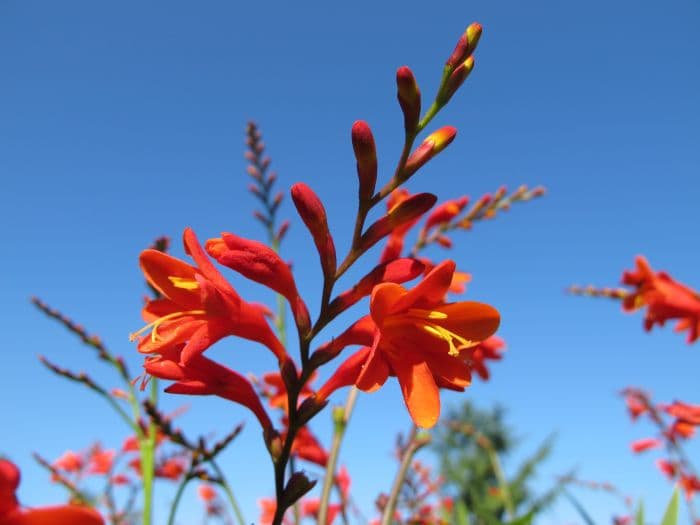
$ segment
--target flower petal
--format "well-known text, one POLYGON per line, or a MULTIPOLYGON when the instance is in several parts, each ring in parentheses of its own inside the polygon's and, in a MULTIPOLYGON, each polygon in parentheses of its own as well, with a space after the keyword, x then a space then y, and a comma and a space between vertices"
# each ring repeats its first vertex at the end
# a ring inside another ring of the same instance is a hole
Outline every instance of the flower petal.
POLYGON ((414 422, 418 426, 425 428, 431 428, 436 424, 440 413, 440 404, 439 391, 429 367, 425 361, 419 361, 413 356, 409 354, 398 357, 392 354, 388 354, 389 361, 393 370, 396 374, 400 384, 405 403, 414 422))

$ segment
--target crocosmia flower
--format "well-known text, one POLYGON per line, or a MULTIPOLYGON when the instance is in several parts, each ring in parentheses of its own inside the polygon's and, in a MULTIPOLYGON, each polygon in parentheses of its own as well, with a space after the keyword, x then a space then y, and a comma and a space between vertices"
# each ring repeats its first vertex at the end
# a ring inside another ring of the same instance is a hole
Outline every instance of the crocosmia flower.
POLYGON ((0 525, 104 525, 103 519, 97 512, 90 508, 77 505, 62 505, 21 509, 15 494, 20 482, 20 471, 11 461, 0 459, 0 525))
POLYGON ((131 336, 133 340, 141 333, 150 332, 148 336, 140 338, 138 348, 141 353, 159 354, 183 344, 180 361, 185 363, 203 352, 210 346, 224 337, 233 335, 259 342, 268 347, 281 360, 286 359, 286 351, 268 325, 262 308, 244 301, 209 260, 191 229, 187 228, 183 236, 185 249, 197 265, 192 265, 159 251, 150 249, 143 251, 140 257, 140 265, 149 283, 162 294, 164 298, 151 301, 144 307, 142 314, 148 325, 131 336))
POLYGON ((688 342, 693 343, 700 335, 700 295, 694 290, 676 281, 666 273, 653 271, 645 257, 639 256, 636 260, 636 269, 624 272, 622 282, 627 285, 637 288, 623 300, 623 308, 627 311, 632 311, 647 306, 644 323, 644 327, 648 331, 656 324, 662 326, 667 320, 674 319, 678 320, 676 331, 688 330, 688 342))
POLYGON ((373 289, 370 304, 371 319, 376 327, 372 341, 368 341, 367 332, 363 331, 357 341, 346 342, 367 345, 347 360, 318 392, 318 397, 324 398, 337 388, 353 383, 362 390, 371 392, 381 387, 389 375, 395 375, 399 382, 406 405, 413 420, 418 426, 429 428, 436 424, 440 411, 439 387, 462 391, 471 382, 471 371, 468 361, 464 359, 463 352, 491 336, 496 330, 500 321, 499 313, 491 306, 475 302, 444 303, 444 298, 451 284, 456 264, 448 260, 435 267, 420 283, 410 290, 393 283, 380 284, 373 289))

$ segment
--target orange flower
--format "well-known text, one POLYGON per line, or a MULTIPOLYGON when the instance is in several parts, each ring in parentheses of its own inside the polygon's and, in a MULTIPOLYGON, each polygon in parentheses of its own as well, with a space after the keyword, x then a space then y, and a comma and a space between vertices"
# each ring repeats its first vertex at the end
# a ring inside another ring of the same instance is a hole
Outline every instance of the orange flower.
POLYGON ((148 249, 141 253, 140 264, 148 282, 165 297, 151 301, 144 307, 142 315, 149 324, 131 336, 132 340, 142 333, 150 330, 150 337, 141 337, 137 348, 141 353, 160 354, 183 344, 179 361, 185 364, 224 337, 233 335, 259 342, 266 346, 281 360, 287 359, 285 350, 268 325, 262 307, 244 302, 207 257, 192 230, 188 227, 183 234, 185 249, 195 262, 196 267, 157 250, 148 249))
POLYGON ((169 393, 192 395, 215 395, 242 405, 251 410, 256 416, 264 429, 271 429, 272 424, 250 382, 242 375, 202 355, 195 355, 185 366, 176 361, 181 352, 180 347, 176 346, 169 349, 162 355, 147 357, 144 367, 147 373, 155 377, 177 381, 165 389, 169 393))
POLYGON ((336 389, 352 381, 361 390, 372 392, 381 387, 389 375, 395 375, 399 381, 406 405, 413 420, 418 426, 429 428, 436 424, 440 411, 439 387, 462 390, 470 384, 471 376, 469 366, 462 353, 492 335, 497 329, 500 319, 498 312, 490 306, 474 302, 445 303, 444 298, 450 286, 455 268, 454 262, 448 260, 437 266, 413 289, 407 290, 398 284, 386 283, 376 286, 373 291, 370 304, 371 317, 376 327, 371 347, 364 348, 349 358, 316 394, 322 400, 336 389))
POLYGON ((0 525, 104 525, 103 519, 97 512, 90 508, 76 505, 63 505, 44 507, 38 507, 30 509, 21 509, 15 494, 20 482, 20 471, 12 462, 0 459, 0 525))
POLYGON ((647 261, 643 256, 637 256, 635 270, 624 272, 622 279, 623 284, 636 287, 636 290, 629 294, 623 301, 623 309, 628 312, 647 306, 644 324, 645 329, 649 331, 656 324, 663 326, 668 319, 677 319, 676 331, 688 330, 688 342, 693 343, 700 335, 700 295, 694 290, 674 280, 666 272, 654 272, 647 261))
POLYGON ((662 440, 655 438, 645 438, 632 442, 630 446, 633 452, 640 453, 651 449, 660 447, 662 444, 662 440))
POLYGON ((199 484, 197 491, 199 496, 202 501, 207 502, 211 502, 216 499, 217 495, 216 490, 211 485, 205 484, 199 484))
POLYGON ((477 345, 471 348, 463 350, 461 353, 464 358, 466 358, 471 368, 476 371, 479 376, 484 380, 488 380, 491 375, 485 364, 487 360, 502 360, 502 350, 505 346, 505 342, 502 338, 495 336, 491 336, 477 345))

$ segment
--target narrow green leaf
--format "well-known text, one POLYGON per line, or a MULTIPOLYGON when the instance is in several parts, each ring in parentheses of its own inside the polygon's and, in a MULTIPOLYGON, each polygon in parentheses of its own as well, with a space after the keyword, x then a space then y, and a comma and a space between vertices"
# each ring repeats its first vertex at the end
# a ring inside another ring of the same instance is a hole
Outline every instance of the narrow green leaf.
POLYGON ((644 507, 643 500, 640 500, 637 510, 635 514, 635 525, 644 525, 644 507))
POLYGON ((678 521, 679 497, 678 489, 676 488, 666 509, 661 525, 677 525, 678 521))
POLYGON ((566 490, 562 492, 566 498, 567 498, 577 511, 584 522, 588 525, 595 525, 594 521, 579 501, 575 498, 566 490))

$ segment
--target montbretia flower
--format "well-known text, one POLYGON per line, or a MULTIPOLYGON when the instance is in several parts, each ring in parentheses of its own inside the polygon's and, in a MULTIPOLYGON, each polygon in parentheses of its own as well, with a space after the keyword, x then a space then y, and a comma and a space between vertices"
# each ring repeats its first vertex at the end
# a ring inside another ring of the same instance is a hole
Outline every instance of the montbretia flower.
POLYGON ((663 444, 661 440, 656 438, 645 438, 634 441, 630 445, 630 447, 634 453, 640 453, 648 450, 660 447, 663 444))
POLYGON ((451 284, 456 264, 448 260, 438 265, 417 285, 409 290, 397 284, 385 283, 375 287, 371 296, 370 311, 375 330, 372 342, 368 341, 366 330, 359 333, 358 341, 345 341, 349 344, 362 344, 367 346, 350 357, 318 392, 317 396, 322 400, 339 387, 354 383, 361 390, 372 392, 381 387, 389 375, 395 375, 399 381, 406 405, 413 420, 418 426, 429 428, 436 424, 440 411, 439 387, 462 391, 471 381, 471 370, 463 355, 464 350, 476 345, 493 334, 500 323, 499 313, 491 306, 475 302, 444 303, 444 298, 451 284))
POLYGON ((636 257, 636 269, 624 272, 622 279, 622 283, 637 288, 623 299, 623 307, 625 311, 633 311, 643 307, 647 307, 644 323, 644 327, 648 331, 656 324, 662 326, 667 320, 677 319, 676 331, 688 330, 688 342, 693 343, 700 335, 700 294, 694 290, 676 281, 665 272, 653 271, 645 257, 640 256, 636 257))
POLYGON ((105 525, 102 517, 94 510, 88 507, 70 504, 22 509, 19 504, 15 494, 20 482, 20 472, 16 465, 7 460, 0 459, 0 525, 105 525))
POLYGON ((179 361, 186 363, 224 337, 233 335, 259 342, 266 346, 281 360, 288 359, 285 349, 269 327, 262 307, 244 301, 209 260, 191 229, 186 228, 183 237, 186 252, 195 260, 196 267, 157 250, 144 250, 140 256, 140 265, 149 283, 162 294, 163 298, 151 301, 144 307, 142 315, 149 324, 131 336, 132 340, 145 332, 151 332, 148 336, 139 338, 138 349, 141 353, 162 354, 168 350, 183 345, 179 361))
POLYGON ((154 377, 176 381, 164 390, 169 393, 192 395, 214 395, 242 405, 251 410, 258 419, 263 429, 272 429, 272 424, 250 382, 242 375, 202 355, 195 355, 185 366, 178 362, 178 357, 182 351, 179 347, 173 347, 161 355, 152 356, 147 358, 144 367, 147 373, 154 377))

